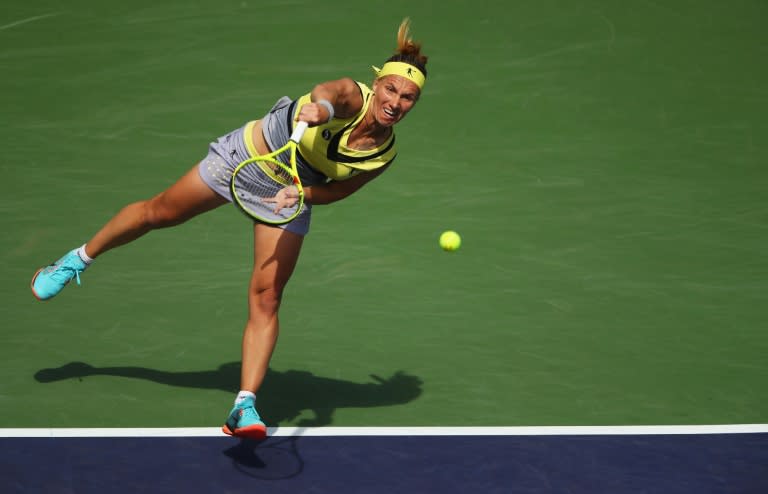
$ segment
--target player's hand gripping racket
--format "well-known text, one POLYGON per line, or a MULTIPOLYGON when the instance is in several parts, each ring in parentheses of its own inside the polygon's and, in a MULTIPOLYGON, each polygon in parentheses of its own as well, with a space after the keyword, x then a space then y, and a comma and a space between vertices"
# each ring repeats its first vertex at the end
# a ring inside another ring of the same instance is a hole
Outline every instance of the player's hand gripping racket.
POLYGON ((244 213, 258 221, 275 225, 288 223, 298 216, 304 204, 304 191, 297 171, 296 162, 297 145, 309 125, 305 121, 299 121, 286 144, 273 152, 251 158, 240 163, 233 172, 230 185, 234 202, 244 213), (287 165, 278 160, 278 156, 289 151, 289 161, 287 165))

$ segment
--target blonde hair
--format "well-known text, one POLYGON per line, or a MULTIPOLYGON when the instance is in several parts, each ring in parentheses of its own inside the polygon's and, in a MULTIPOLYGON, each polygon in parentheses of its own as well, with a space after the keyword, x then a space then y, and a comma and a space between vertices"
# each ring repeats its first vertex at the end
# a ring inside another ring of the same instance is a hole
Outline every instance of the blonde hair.
POLYGON ((406 17, 401 23, 398 30, 397 39, 397 48, 395 54, 386 61, 402 62, 407 63, 416 67, 426 76, 427 72, 425 67, 428 59, 427 56, 421 53, 421 42, 414 41, 411 37, 410 32, 410 18, 406 17))

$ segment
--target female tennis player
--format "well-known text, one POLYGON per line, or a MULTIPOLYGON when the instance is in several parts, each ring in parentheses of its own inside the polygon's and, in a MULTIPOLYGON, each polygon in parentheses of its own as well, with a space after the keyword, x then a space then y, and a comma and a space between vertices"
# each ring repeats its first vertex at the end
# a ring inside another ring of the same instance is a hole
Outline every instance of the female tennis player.
MULTIPOLYGON (((81 275, 96 258, 109 250, 137 239, 152 230, 178 225, 200 214, 232 201, 231 177, 239 163, 280 148, 287 143, 297 122, 307 122, 308 128, 298 143, 296 166, 303 190, 304 205, 301 213, 288 223, 278 225, 254 221, 254 265, 249 288, 249 312, 242 341, 241 389, 223 429, 225 433, 239 437, 264 438, 267 430, 255 408, 256 393, 262 384, 278 335, 278 311, 284 289, 296 265, 304 236, 308 233, 312 206, 336 202, 352 194, 385 171, 397 155, 393 127, 407 115, 417 102, 425 82, 427 57, 421 53, 421 44, 410 37, 410 21, 406 18, 398 28, 396 52, 379 68, 374 67, 375 77, 371 87, 347 78, 321 83, 299 99, 281 98, 261 120, 252 121, 211 143, 206 157, 166 190, 150 199, 127 205, 109 221, 84 245, 69 252, 53 264, 37 271, 31 282, 32 293, 40 300, 48 300, 58 294, 74 277, 79 285, 81 275)), ((298 187, 288 184, 273 199, 277 208, 296 202, 298 187)))

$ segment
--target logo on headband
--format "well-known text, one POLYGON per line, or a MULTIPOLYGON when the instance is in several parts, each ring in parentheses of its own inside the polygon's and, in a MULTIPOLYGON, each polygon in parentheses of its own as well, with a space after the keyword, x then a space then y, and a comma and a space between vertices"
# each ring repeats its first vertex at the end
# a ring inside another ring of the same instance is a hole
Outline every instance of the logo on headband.
POLYGON ((381 68, 374 66, 372 68, 377 77, 383 77, 387 75, 397 75, 408 78, 417 85, 420 89, 423 88, 426 78, 423 72, 416 67, 404 62, 393 62, 391 61, 384 64, 385 65, 381 68))

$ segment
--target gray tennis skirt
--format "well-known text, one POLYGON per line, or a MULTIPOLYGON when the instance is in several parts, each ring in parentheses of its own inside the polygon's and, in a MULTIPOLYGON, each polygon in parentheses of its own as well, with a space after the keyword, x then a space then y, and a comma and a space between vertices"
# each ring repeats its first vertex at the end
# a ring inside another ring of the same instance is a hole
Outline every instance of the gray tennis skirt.
MULTIPOLYGON (((230 186, 231 177, 236 167, 243 161, 252 157, 248 151, 245 143, 244 134, 245 125, 225 135, 210 144, 207 156, 199 164, 198 169, 201 178, 210 188, 231 202, 233 201, 230 186)), ((281 121, 287 121, 284 117, 283 113, 287 114, 292 102, 288 97, 282 97, 262 120, 263 131, 267 142, 274 150, 287 142, 290 134, 286 124, 281 126, 281 121)), ((306 235, 309 231, 311 217, 311 204, 304 203, 303 209, 299 215, 289 223, 275 226, 302 236, 306 235)), ((303 185, 307 186, 327 181, 326 177, 313 170, 299 166, 298 170, 303 185)), ((261 171, 261 176, 266 181, 271 180, 261 171)))

